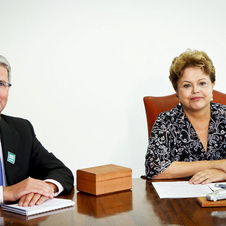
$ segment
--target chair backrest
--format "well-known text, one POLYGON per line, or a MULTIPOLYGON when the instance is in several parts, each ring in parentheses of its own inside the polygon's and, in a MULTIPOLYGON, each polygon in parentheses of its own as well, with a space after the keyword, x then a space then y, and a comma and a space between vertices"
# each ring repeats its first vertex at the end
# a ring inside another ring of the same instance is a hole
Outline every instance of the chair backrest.
MULTIPOLYGON (((164 111, 168 111, 169 110, 176 106, 179 102, 178 97, 177 99, 176 94, 173 94, 171 95, 159 97, 147 96, 143 98, 144 103, 146 112, 148 129, 148 135, 150 138, 150 134, 154 123, 158 114, 164 111)), ((212 102, 218 103, 226 105, 226 94, 222 93, 218 91, 214 90, 213 93, 213 100, 212 102)))

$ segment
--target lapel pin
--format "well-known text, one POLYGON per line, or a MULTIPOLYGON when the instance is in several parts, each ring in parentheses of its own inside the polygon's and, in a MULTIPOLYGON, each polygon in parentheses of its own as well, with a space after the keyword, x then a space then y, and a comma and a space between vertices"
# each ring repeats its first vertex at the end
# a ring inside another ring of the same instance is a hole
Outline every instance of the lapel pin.
POLYGON ((15 163, 16 155, 10 152, 8 152, 8 156, 7 161, 13 164, 15 163))

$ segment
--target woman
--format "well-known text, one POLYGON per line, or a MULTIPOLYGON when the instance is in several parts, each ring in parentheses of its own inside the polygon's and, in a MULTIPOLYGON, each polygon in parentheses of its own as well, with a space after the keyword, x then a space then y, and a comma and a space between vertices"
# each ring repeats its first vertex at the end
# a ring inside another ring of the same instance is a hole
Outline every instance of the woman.
POLYGON ((146 170, 146 179, 161 179, 174 178, 191 177, 189 182, 193 184, 206 184, 212 182, 226 180, 226 144, 226 106, 211 102, 213 95, 213 90, 215 83, 215 69, 211 60, 205 52, 194 50, 196 51, 187 50, 178 57, 174 59, 170 68, 170 80, 175 90, 180 103, 169 111, 160 113, 157 118, 152 130, 147 151, 145 164, 146 170))

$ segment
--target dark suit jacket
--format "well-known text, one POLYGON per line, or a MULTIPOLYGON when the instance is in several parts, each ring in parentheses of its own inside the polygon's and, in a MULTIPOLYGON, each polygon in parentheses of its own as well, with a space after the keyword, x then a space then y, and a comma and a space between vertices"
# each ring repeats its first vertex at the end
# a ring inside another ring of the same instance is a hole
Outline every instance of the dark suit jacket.
POLYGON ((72 172, 58 159, 51 153, 48 152, 41 144, 36 137, 34 130, 30 122, 24 119, 1 115, 0 124, 0 130, 2 146, 4 162, 6 177, 8 185, 12 185, 17 183, 29 177, 43 180, 46 179, 53 179, 61 183, 64 188, 64 194, 69 193, 73 186, 74 178, 72 172), (10 162, 8 158, 9 156, 9 152, 13 154, 15 158, 15 163, 10 162))

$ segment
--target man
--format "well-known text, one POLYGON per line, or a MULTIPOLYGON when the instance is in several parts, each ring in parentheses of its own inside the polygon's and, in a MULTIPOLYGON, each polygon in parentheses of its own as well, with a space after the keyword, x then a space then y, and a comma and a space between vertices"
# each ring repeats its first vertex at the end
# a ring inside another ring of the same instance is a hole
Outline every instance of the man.
MULTIPOLYGON (((73 186, 74 180, 72 172, 58 159, 51 153, 46 150, 37 139, 32 126, 28 120, 12 117, 1 114, 0 117, 0 204, 4 201, 15 201, 19 200, 19 205, 24 206, 28 206, 39 205, 48 199, 52 198, 60 193, 69 193, 73 186)), ((7 103, 9 93, 11 68, 6 58, 0 55, 0 114, 5 107, 7 103)))

